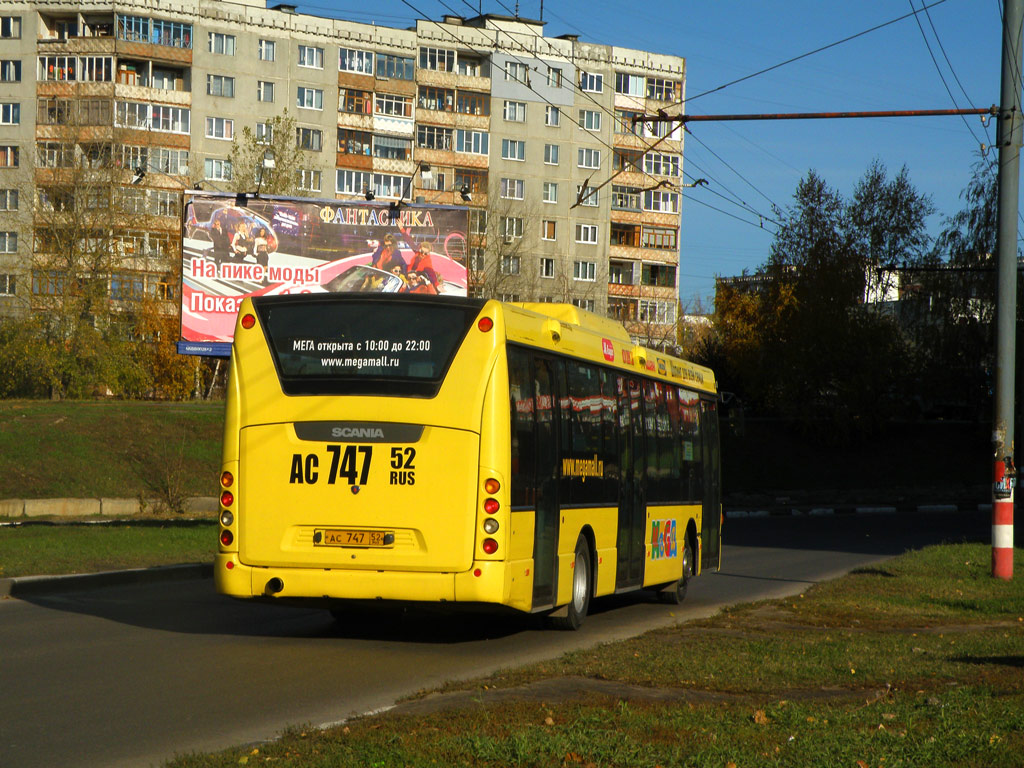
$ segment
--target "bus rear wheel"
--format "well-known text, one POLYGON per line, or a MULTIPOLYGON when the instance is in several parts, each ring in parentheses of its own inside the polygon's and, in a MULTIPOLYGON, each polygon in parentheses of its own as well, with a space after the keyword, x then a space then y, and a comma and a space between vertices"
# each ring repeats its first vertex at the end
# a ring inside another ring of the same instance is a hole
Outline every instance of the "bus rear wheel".
POLYGON ((592 590, 592 574, 590 550, 586 538, 581 535, 576 543, 572 581, 572 591, 569 604, 552 614, 548 618, 550 626, 557 629, 576 630, 581 626, 587 614, 592 590))
POLYGON ((683 552, 682 575, 680 579, 665 586, 658 593, 658 597, 661 602, 677 605, 682 603, 686 596, 689 582, 693 571, 693 552, 689 537, 686 537, 683 552))

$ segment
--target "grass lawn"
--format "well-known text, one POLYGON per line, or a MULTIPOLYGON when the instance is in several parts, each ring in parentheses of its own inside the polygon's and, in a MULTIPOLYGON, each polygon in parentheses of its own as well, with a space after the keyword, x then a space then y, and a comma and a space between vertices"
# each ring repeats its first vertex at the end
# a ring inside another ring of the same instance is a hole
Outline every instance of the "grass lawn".
POLYGON ((170 491, 188 496, 211 496, 217 493, 223 426, 224 402, 166 403, 136 401, 42 401, 0 400, 0 499, 23 498, 78 498, 158 496, 170 491))
POLYGON ((198 521, 167 522, 141 521, 121 524, 87 525, 25 525, 0 527, 0 578, 33 575, 58 575, 186 563, 211 562, 217 547, 217 524, 214 520, 198 521))
MULTIPOLYGON (((713 617, 452 687, 443 695, 407 702, 386 715, 358 719, 327 731, 296 727, 271 744, 180 757, 168 764, 173 768, 251 765, 360 767, 423 766, 653 767, 658 766, 832 766, 847 768, 894 768, 898 766, 1022 766, 1024 756, 1024 581, 993 581, 990 573, 990 546, 971 544, 932 547, 815 587, 795 598, 738 606, 713 617), (581 681, 601 690, 578 696, 581 681), (547 686, 542 697, 529 694, 538 685, 547 686)), ((1024 574, 1024 554, 1016 552, 1015 570, 1024 574)))

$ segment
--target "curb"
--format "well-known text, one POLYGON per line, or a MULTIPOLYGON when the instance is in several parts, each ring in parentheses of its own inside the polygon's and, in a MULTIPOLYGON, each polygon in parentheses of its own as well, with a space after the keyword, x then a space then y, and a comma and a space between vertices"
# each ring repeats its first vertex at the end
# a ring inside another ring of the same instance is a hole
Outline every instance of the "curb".
POLYGON ((746 509, 733 509, 726 507, 724 512, 726 520, 775 517, 810 517, 864 515, 894 515, 900 513, 945 514, 959 514, 992 513, 992 503, 980 503, 974 506, 966 505, 934 503, 930 504, 876 505, 844 505, 832 507, 805 506, 799 507, 785 505, 746 509))
POLYGON ((0 578, 0 598, 40 595, 105 587, 153 583, 178 580, 213 578, 213 563, 195 563, 83 574, 31 576, 0 578))

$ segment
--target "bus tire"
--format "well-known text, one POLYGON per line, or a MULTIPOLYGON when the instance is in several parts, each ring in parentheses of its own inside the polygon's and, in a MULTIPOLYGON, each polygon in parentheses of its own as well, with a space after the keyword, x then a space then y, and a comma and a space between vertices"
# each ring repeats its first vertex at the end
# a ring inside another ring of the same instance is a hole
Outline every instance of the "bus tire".
POLYGON ((548 620, 551 627, 564 630, 577 630, 582 624, 587 614, 592 590, 592 574, 590 550, 586 538, 581 534, 577 541, 575 550, 570 603, 548 616, 548 620))
POLYGON ((693 572, 693 552, 688 535, 685 539, 683 554, 683 572, 681 578, 663 587, 658 593, 659 601, 669 604, 677 605, 682 603, 687 594, 688 584, 693 572))

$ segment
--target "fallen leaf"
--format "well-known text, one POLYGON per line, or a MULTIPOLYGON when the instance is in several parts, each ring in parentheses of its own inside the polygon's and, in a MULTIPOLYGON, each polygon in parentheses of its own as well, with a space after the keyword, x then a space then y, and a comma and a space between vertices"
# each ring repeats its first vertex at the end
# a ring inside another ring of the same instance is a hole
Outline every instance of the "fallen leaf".
POLYGON ((765 725, 769 722, 765 712, 762 710, 757 710, 754 714, 754 722, 759 725, 765 725))
POLYGON ((544 721, 545 725, 551 726, 554 725, 554 719, 549 716, 547 717, 546 717, 544 721))
POLYGON ((858 768, 869 768, 868 764, 864 761, 862 760, 858 760, 856 764, 858 768))

